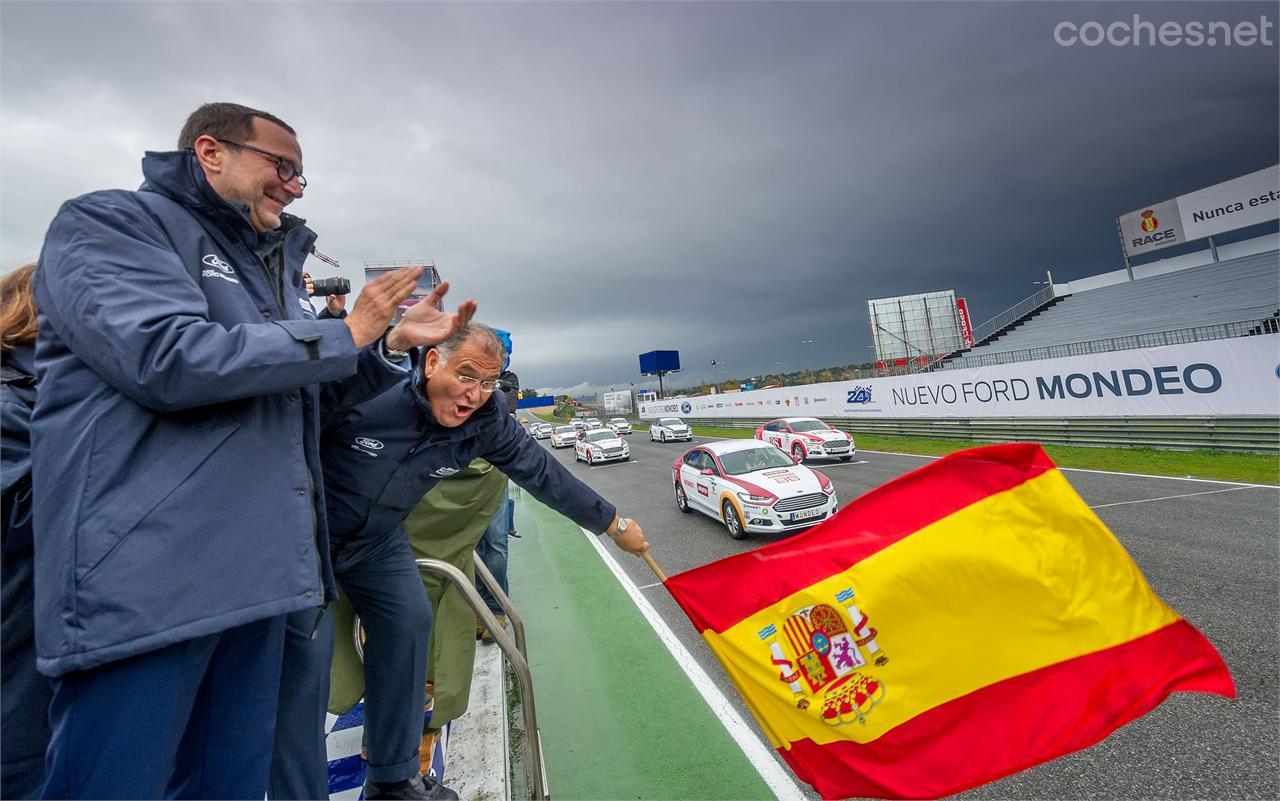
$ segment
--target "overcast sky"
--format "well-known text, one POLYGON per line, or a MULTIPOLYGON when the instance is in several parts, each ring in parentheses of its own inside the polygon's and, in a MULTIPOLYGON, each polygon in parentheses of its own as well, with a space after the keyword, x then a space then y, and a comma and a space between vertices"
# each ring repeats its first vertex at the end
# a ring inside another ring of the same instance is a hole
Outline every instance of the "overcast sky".
POLYGON ((143 151, 172 149, 185 116, 202 102, 227 100, 269 110, 298 129, 310 186, 290 210, 306 219, 358 287, 364 260, 433 259, 458 296, 478 299, 480 319, 513 332, 513 364, 527 387, 639 387, 638 352, 677 348, 691 380, 870 360, 866 299, 951 288, 969 299, 976 325, 1032 293, 1048 268, 1059 282, 1123 267, 1114 215, 1277 163, 1279 127, 1276 3, 370 3, 64 3, 0 3, 1 270, 36 257, 46 228, 61 201, 95 189, 137 187, 143 151), (1152 22, 1269 20, 1271 46, 1059 46, 1053 36, 1058 22, 1132 20, 1135 12, 1152 22))

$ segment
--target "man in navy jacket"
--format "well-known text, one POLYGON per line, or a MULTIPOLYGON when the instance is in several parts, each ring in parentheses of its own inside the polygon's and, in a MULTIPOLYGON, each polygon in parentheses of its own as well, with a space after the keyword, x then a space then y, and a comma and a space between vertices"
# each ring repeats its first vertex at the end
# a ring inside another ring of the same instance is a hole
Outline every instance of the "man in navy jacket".
POLYGON ((471 316, 473 303, 448 316, 421 302, 383 339, 398 303, 411 292, 420 271, 409 268, 368 285, 345 320, 316 320, 302 288, 301 268, 316 235, 283 208, 303 194, 302 153, 293 129, 271 114, 230 103, 204 105, 187 119, 176 151, 145 155, 141 190, 96 192, 64 203, 47 234, 34 282, 39 318, 36 364, 40 387, 32 424, 38 669, 55 678, 46 798, 261 798, 266 791, 286 615, 299 612, 315 618, 333 588, 319 459, 319 413, 322 404, 348 405, 375 396, 404 376, 394 351, 443 340, 471 316))
MULTIPOLYGON (((468 465, 474 458, 483 458, 539 499, 590 531, 609 534, 621 549, 639 555, 649 548, 639 524, 618 517, 615 507, 570 473, 508 413, 505 397, 495 387, 504 363, 504 349, 494 329, 472 322, 444 343, 428 351, 410 378, 386 393, 325 420, 322 449, 333 560, 339 584, 360 616, 366 635, 364 650, 366 684, 365 717, 368 769, 364 798, 458 798, 452 791, 418 773, 427 653, 432 610, 400 523, 437 482, 468 465)), ((280 743, 304 743, 324 722, 321 709, 281 709, 281 729, 296 732, 280 743)), ((325 666, 325 671, 310 671, 327 698, 329 653, 320 645, 307 655, 307 662, 325 666)), ((285 670, 307 673, 306 665, 286 663, 285 670)))

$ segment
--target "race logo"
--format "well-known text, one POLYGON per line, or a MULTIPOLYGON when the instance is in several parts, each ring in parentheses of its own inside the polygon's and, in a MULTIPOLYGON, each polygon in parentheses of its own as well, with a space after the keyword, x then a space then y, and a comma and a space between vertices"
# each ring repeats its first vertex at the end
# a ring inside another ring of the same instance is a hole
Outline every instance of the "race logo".
POLYGON ((1156 230, 1159 224, 1158 218, 1155 218, 1152 210, 1144 210, 1141 214, 1142 219, 1139 225, 1143 231, 1150 232, 1156 230))
POLYGON ((683 401, 680 406, 681 412, 687 414, 692 411, 692 404, 688 401, 683 401))
POLYGON ((784 405, 788 407, 791 405, 791 399, 787 398, 789 399, 785 399, 784 405))
POLYGON ((847 404, 866 404, 871 403, 872 397, 872 389, 871 385, 855 385, 853 388, 847 391, 847 404))
POLYGON ((202 257, 202 263, 211 269, 205 269, 201 271, 201 276, 205 278, 217 278, 236 284, 240 283, 232 266, 227 262, 215 254, 208 254, 202 257))
POLYGON ((834 595, 835 604, 818 603, 795 610, 781 622, 781 636, 778 624, 770 624, 758 632, 759 638, 767 648, 769 661, 779 671, 778 680, 788 685, 797 708, 802 710, 814 709, 822 721, 833 726, 853 723, 866 724, 866 718, 886 696, 885 685, 868 669, 871 664, 882 668, 889 661, 877 642, 877 631, 854 603, 854 591, 847 587, 834 595))
POLYGON ((445 478, 458 472, 459 472, 459 468, 447 467, 441 467, 434 471, 431 475, 440 478, 445 478))

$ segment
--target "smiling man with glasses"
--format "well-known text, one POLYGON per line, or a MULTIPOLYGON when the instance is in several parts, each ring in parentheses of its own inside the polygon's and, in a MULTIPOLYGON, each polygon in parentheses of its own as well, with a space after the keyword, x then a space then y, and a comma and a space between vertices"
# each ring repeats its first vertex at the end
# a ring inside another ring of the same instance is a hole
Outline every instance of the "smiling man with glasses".
MULTIPOLYGON (((369 762, 364 798, 458 798, 451 790, 418 772, 427 652, 433 613, 401 523, 437 482, 462 470, 477 458, 484 459, 541 501, 592 532, 607 533, 624 550, 638 555, 649 548, 639 524, 619 517, 614 506, 581 481, 532 438, 510 413, 499 380, 504 362, 504 347, 493 328, 473 322, 422 356, 409 378, 387 393, 323 421, 322 457, 334 570, 342 590, 360 616, 367 637, 364 646, 366 739, 369 762)), ((285 664, 286 681, 298 685, 311 681, 312 689, 281 696, 277 747, 309 750, 311 762, 322 764, 324 709, 300 701, 328 694, 332 631, 325 631, 313 641, 312 649, 285 664)), ((290 757, 299 764, 309 759, 305 753, 290 757)))
POLYGON ((303 287, 302 268, 317 235, 284 208, 303 195, 301 148, 293 129, 276 116, 230 102, 203 105, 186 119, 175 150, 145 154, 139 191, 98 191, 65 202, 50 226, 33 283, 40 318, 35 369, 39 379, 32 425, 33 485, 34 525, 37 668, 53 680, 45 798, 262 798, 268 791, 277 701, 288 631, 313 629, 327 599, 335 594, 325 519, 318 419, 322 408, 350 406, 395 387, 408 373, 396 351, 441 342, 470 318, 474 303, 444 315, 434 306, 444 285, 387 331, 398 304, 414 290, 421 269, 405 268, 368 283, 346 319, 316 320, 303 287))

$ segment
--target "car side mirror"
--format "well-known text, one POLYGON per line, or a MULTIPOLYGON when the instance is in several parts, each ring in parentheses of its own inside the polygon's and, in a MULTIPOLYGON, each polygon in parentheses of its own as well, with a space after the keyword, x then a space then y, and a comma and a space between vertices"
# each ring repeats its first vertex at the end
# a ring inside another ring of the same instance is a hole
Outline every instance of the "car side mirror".
POLYGON ((800 464, 803 460, 803 456, 798 453, 792 455, 792 459, 796 464, 800 464))
POLYGON ((715 476, 715 471, 711 468, 706 468, 701 470, 700 471, 700 475, 705 476, 715 476))

